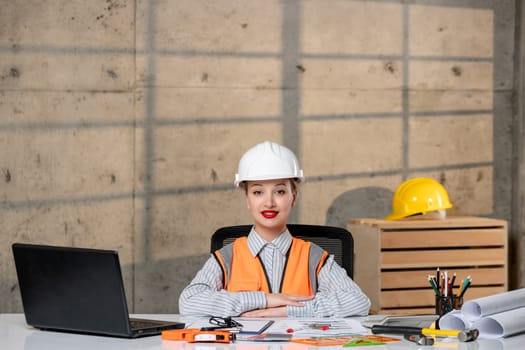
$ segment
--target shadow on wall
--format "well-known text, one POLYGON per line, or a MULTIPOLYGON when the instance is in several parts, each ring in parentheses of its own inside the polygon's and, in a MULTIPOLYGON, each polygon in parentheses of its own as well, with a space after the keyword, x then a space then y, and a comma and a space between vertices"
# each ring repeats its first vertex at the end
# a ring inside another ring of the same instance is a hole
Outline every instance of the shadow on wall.
POLYGON ((122 267, 122 272, 124 276, 132 276, 133 271, 135 284, 133 301, 131 291, 126 291, 128 298, 128 305, 133 313, 178 313, 178 299, 183 289, 187 286, 211 255, 207 254, 202 255, 188 256, 179 258, 150 261, 143 263, 138 263, 133 266, 127 265, 122 267))
POLYGON ((346 228, 349 220, 355 218, 383 218, 390 213, 393 194, 391 190, 380 187, 364 187, 345 192, 337 197, 327 211, 327 216, 326 225, 346 228))

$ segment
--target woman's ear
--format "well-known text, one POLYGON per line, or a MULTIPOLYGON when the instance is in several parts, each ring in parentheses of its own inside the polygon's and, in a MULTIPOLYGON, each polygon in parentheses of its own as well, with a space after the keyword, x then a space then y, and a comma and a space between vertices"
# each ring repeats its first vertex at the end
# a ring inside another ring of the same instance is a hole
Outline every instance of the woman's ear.
POLYGON ((295 207, 296 203, 297 203, 297 199, 299 195, 299 193, 296 189, 293 193, 292 208, 295 207))

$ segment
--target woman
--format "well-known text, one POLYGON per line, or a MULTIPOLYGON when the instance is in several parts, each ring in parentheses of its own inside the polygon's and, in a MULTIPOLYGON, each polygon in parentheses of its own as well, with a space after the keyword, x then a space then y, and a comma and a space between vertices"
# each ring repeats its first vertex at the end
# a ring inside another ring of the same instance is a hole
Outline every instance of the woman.
POLYGON ((249 234, 214 252, 193 280, 182 292, 179 301, 180 315, 207 316, 282 317, 343 317, 353 315, 367 315, 370 305, 369 299, 327 252, 315 244, 292 237, 286 226, 290 214, 297 201, 299 186, 304 177, 296 157, 288 148, 272 142, 266 141, 248 150, 240 160, 235 185, 244 190, 248 208, 254 220, 254 224, 249 234))

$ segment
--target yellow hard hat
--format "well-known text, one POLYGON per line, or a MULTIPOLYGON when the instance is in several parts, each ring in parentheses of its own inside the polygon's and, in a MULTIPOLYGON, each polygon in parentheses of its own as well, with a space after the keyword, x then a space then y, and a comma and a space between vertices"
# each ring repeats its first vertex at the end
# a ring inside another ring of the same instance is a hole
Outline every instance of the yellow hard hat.
POLYGON ((418 214, 426 214, 427 212, 447 209, 452 207, 448 194, 444 187, 434 179, 428 178, 414 178, 405 181, 398 186, 392 200, 392 210, 391 214, 384 218, 387 220, 394 220, 418 214))

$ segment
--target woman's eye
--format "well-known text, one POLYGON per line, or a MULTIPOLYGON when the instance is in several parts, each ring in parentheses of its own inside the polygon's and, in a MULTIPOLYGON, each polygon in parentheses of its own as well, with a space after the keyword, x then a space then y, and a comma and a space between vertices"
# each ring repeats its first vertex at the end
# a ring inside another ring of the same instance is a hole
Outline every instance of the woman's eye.
POLYGON ((287 192, 284 190, 278 190, 275 192, 279 195, 283 195, 287 192))
POLYGON ((257 196, 262 194, 262 191, 253 191, 253 194, 257 196))

